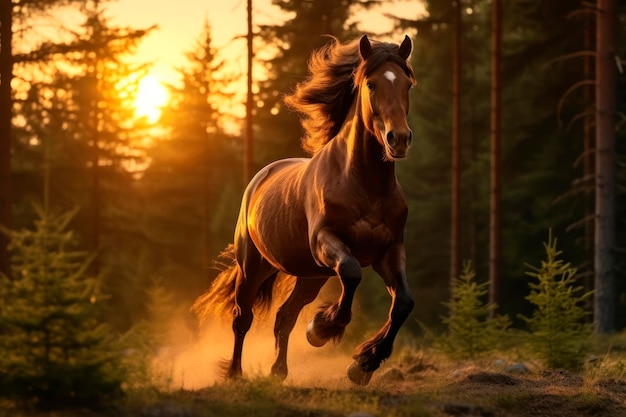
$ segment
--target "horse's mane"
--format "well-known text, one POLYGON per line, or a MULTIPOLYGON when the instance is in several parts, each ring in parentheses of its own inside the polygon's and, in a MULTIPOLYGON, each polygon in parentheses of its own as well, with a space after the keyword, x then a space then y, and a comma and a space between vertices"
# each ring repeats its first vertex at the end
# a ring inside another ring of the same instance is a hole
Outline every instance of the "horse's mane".
POLYGON ((371 41, 372 52, 366 61, 362 62, 359 52, 359 39, 343 44, 333 37, 328 44, 312 53, 308 63, 309 75, 307 79, 296 86, 295 91, 284 98, 286 105, 291 109, 300 113, 304 132, 302 147, 311 154, 315 153, 336 136, 344 122, 357 93, 357 89, 361 80, 385 62, 390 60, 400 65, 411 79, 415 77, 409 63, 399 55, 399 45, 385 42, 371 41))

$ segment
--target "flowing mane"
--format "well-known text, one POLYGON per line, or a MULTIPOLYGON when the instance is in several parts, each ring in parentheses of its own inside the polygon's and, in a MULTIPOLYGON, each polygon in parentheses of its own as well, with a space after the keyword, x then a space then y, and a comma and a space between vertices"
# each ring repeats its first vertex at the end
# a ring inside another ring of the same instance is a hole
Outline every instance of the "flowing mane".
POLYGON ((366 61, 362 61, 359 52, 359 39, 341 44, 334 36, 328 44, 312 53, 308 63, 309 75, 305 81, 298 83, 293 93, 286 96, 284 100, 289 108, 300 113, 304 134, 302 141, 302 148, 309 153, 314 154, 336 136, 344 122, 357 93, 357 88, 361 80, 383 63, 390 60, 400 65, 411 79, 414 80, 413 70, 408 62, 399 55, 399 45, 385 42, 371 41, 372 54, 366 61))

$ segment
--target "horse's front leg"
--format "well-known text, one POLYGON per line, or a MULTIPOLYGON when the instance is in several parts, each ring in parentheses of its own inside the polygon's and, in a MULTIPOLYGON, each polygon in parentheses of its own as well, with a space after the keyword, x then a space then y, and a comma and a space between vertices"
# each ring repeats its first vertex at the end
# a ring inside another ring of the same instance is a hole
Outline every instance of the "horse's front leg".
POLYGON ((288 298, 278 310, 275 323, 274 332, 276 343, 276 358, 271 370, 272 374, 282 379, 286 378, 288 373, 287 360, 287 351, 289 338, 290 334, 293 329, 299 314, 303 307, 313 301, 317 296, 320 290, 326 282, 328 278, 311 278, 307 279, 298 277, 296 283, 292 292, 288 298))
POLYGON ((352 382, 362 385, 367 385, 374 371, 380 367, 381 363, 391 355, 394 340, 400 328, 414 307, 414 300, 407 283, 406 272, 406 256, 403 244, 399 243, 390 248, 380 260, 373 265, 374 270, 381 275, 392 298, 390 313, 386 322, 376 335, 359 346, 356 351, 353 362, 348 369, 348 377, 352 382))
POLYGON ((322 346, 330 339, 339 341, 343 335, 345 328, 351 319, 351 307, 356 289, 361 280, 361 266, 357 259, 351 255, 350 249, 329 229, 324 228, 317 233, 311 247, 318 263, 334 270, 340 279, 342 286, 342 291, 337 302, 328 306, 323 307, 310 322, 307 328, 307 338, 310 344, 317 347, 322 346))

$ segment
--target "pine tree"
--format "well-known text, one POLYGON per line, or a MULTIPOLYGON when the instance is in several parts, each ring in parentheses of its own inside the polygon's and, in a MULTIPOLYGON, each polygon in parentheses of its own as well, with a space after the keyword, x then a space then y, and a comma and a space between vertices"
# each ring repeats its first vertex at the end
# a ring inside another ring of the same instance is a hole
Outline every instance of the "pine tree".
MULTIPOLYGON (((224 125, 227 120, 223 108, 230 98, 228 94, 228 76, 223 70, 223 60, 213 45, 210 25, 206 21, 197 40, 185 54, 186 59, 177 69, 179 82, 170 88, 170 99, 163 109, 161 125, 164 129, 164 137, 156 138, 147 152, 151 162, 138 184, 141 199, 134 217, 142 219, 142 234, 150 244, 148 265, 150 277, 178 277, 175 281, 165 280, 161 283, 179 299, 193 300, 208 285, 206 269, 212 264, 212 260, 231 239, 239 207, 243 185, 241 179, 241 144, 239 138, 226 134, 224 125)), ((149 286, 151 282, 146 282, 144 288, 149 286)))
POLYGON ((471 266, 471 262, 464 262, 461 275, 453 281, 452 286, 453 297, 451 301, 443 304, 449 309, 448 316, 444 317, 443 321, 448 327, 448 333, 439 341, 442 349, 452 354, 473 358, 482 353, 492 350, 497 347, 500 339, 510 324, 508 316, 497 316, 490 318, 490 313, 496 309, 496 304, 485 304, 483 300, 488 291, 489 282, 477 283, 475 279, 475 273, 471 266))
MULTIPOLYGON (((7 226, 12 225, 12 214, 13 187, 11 174, 13 158, 12 149, 12 141, 14 137, 13 114, 16 95, 12 86, 12 81, 15 77, 16 65, 25 60, 32 60, 31 55, 37 55, 37 48, 26 53, 14 47, 19 43, 21 48, 31 48, 35 42, 18 42, 23 39, 29 39, 32 34, 40 29, 33 24, 33 17, 44 15, 57 8, 82 2, 84 0, 65 0, 23 1, 1 0, 0 5, 0 179, 0 224, 7 226), (14 42, 14 34, 19 34, 16 40, 14 42)), ((7 246, 8 241, 6 236, 0 234, 0 271, 8 275, 10 270, 7 246)))
POLYGON ((548 367, 574 369, 580 367, 584 361, 584 355, 589 347, 589 339, 592 333, 592 326, 584 321, 589 314, 583 307, 584 301, 591 296, 592 292, 582 293, 583 287, 577 285, 576 273, 577 269, 557 258, 563 253, 557 250, 557 239, 553 237, 550 230, 548 241, 544 246, 546 253, 546 260, 541 262, 541 267, 536 267, 526 264, 532 270, 526 274, 537 279, 537 283, 529 282, 531 292, 526 298, 536 307, 531 318, 520 316, 528 324, 530 331, 529 345, 545 362, 548 367))
POLYGON ((72 227, 88 249, 98 256, 90 263, 91 275, 99 275, 119 314, 110 317, 110 322, 119 330, 127 330, 141 313, 138 302, 149 278, 140 271, 145 242, 137 220, 140 209, 134 211, 136 178, 148 163, 143 142, 147 136, 145 120, 136 118, 132 102, 136 97, 138 80, 146 73, 147 65, 127 62, 139 43, 152 30, 115 26, 105 14, 104 1, 82 1, 83 24, 77 30, 60 38, 60 43, 44 43, 28 57, 34 61, 25 63, 15 72, 26 81, 19 84, 17 94, 26 98, 15 103, 16 114, 23 122, 15 125, 13 146, 14 224, 17 229, 29 225, 32 220, 29 200, 40 199, 51 206, 64 211, 76 206, 82 207, 72 220, 72 227), (42 171, 49 176, 42 182, 42 171))
POLYGON ((11 242, 13 280, 3 274, 0 279, 0 395, 23 400, 33 400, 39 404, 66 403, 92 404, 119 393, 123 374, 116 366, 121 356, 115 348, 107 328, 100 320, 102 302, 105 298, 99 290, 99 279, 86 275, 92 257, 76 249, 76 236, 67 227, 77 210, 54 216, 37 207, 38 218, 34 230, 4 231, 10 238, 11 242))

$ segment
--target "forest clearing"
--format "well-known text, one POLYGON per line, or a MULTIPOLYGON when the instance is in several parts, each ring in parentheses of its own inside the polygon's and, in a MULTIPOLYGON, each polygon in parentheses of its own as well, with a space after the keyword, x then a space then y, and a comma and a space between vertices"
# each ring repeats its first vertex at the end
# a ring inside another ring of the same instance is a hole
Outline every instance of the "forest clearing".
POLYGON ((184 6, 162 0, 0 0, 0 417, 191 417, 626 416, 626 0, 310 0, 186 1, 184 6))

